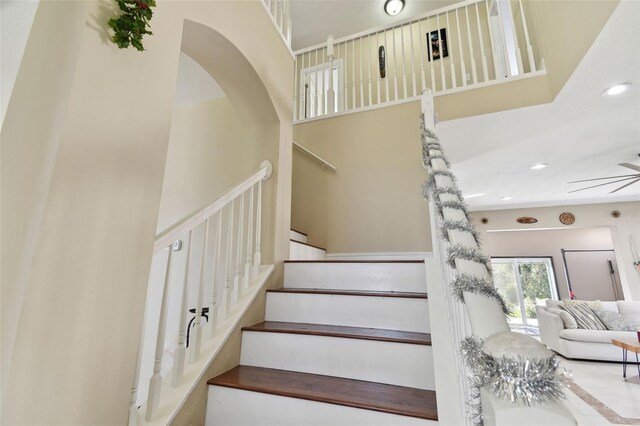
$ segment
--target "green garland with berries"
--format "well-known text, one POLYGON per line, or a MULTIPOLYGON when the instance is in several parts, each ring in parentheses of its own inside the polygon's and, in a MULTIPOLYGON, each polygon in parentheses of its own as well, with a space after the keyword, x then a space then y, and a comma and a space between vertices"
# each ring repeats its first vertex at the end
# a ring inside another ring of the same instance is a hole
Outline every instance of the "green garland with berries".
POLYGON ((142 41, 144 35, 151 35, 149 23, 153 15, 152 8, 156 6, 156 0, 115 0, 122 14, 118 17, 109 19, 108 25, 114 32, 112 40, 120 49, 132 46, 140 51, 145 51, 142 41))

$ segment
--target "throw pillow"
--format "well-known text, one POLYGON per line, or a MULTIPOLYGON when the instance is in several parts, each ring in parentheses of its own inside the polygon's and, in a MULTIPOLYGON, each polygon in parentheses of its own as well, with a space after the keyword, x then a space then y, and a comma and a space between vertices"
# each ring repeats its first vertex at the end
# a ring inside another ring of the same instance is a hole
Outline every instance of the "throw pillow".
POLYGON ((600 321, 591 308, 585 303, 574 303, 570 304, 566 304, 562 307, 575 318, 577 325, 579 329, 607 330, 606 326, 600 321))
POLYGON ((590 301, 584 300, 578 300, 565 298, 564 300, 563 298, 563 305, 565 306, 570 305, 585 304, 595 311, 598 311, 602 309, 602 302, 599 300, 590 301))
POLYGON ((597 316, 604 324, 608 330, 621 331, 636 331, 636 327, 622 315, 620 313, 603 310, 595 311, 595 313, 597 316))
POLYGON ((566 311, 560 308, 547 308, 547 311, 560 316, 564 324, 565 329, 577 329, 578 327, 577 323, 573 316, 566 311))

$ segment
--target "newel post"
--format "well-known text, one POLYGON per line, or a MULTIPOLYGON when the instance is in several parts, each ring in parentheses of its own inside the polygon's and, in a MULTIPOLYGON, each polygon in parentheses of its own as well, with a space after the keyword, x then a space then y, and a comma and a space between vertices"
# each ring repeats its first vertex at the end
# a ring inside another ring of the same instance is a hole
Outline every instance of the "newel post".
POLYGON ((335 58, 334 51, 333 39, 333 35, 329 35, 327 42, 327 55, 329 62, 329 68, 327 100, 327 108, 328 114, 335 113, 335 94, 333 82, 333 63, 335 58))

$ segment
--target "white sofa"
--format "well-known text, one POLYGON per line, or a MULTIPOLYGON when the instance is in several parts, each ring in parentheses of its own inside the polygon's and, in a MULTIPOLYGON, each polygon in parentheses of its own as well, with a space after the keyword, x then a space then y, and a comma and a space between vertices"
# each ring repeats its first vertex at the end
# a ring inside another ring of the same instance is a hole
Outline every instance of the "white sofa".
MULTIPOLYGON (((566 329, 561 317, 555 313, 549 312, 548 308, 560 308, 563 302, 547 300, 547 306, 537 305, 536 309, 541 341, 551 349, 567 358, 578 359, 613 361, 622 362, 622 349, 611 344, 611 339, 618 338, 638 340, 635 332, 623 331, 576 329, 566 329)), ((617 302, 601 302, 603 309, 620 313, 633 324, 640 326, 640 301, 619 301, 617 302)), ((635 362, 635 355, 629 352, 628 361, 635 362)))

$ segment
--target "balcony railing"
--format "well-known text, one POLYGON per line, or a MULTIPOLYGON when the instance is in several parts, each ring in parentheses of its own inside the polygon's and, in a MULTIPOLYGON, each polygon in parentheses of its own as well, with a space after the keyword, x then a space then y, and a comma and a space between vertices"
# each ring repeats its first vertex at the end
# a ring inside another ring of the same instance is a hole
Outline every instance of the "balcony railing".
POLYGON ((544 62, 536 59, 530 40, 522 0, 468 0, 397 24, 388 28, 379 28, 336 40, 329 36, 327 43, 296 51, 294 121, 300 121, 326 115, 364 109, 417 99, 426 88, 430 89, 436 96, 484 86, 508 80, 537 75, 544 72, 544 62))
POLYGON ((291 48, 291 42, 292 22, 290 16, 290 0, 259 0, 265 9, 279 33, 285 44, 290 51, 291 48))

